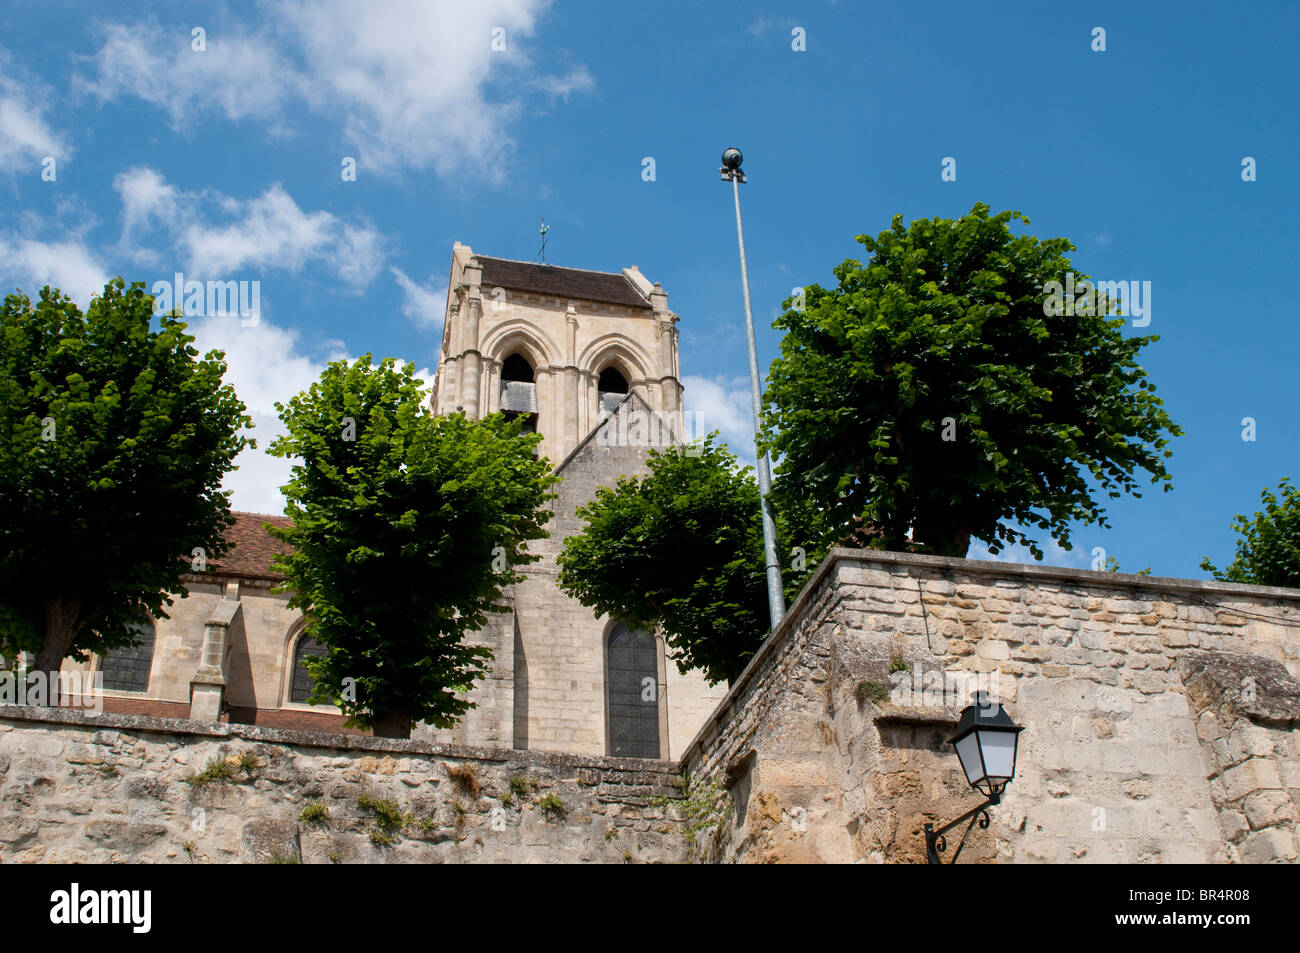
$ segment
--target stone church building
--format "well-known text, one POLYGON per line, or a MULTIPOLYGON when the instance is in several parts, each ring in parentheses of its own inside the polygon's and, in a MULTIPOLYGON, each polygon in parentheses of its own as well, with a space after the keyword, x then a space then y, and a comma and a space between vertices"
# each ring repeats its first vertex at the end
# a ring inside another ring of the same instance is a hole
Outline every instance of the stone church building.
MULTIPOLYGON (((472 690, 475 706, 454 730, 439 731, 419 725, 412 736, 432 741, 589 755, 677 759, 726 692, 726 684, 710 687, 699 673, 681 675, 654 633, 634 632, 617 619, 599 618, 556 588, 557 558, 566 537, 582 528, 575 510, 621 476, 644 474, 648 447, 677 441, 684 431, 676 322, 663 287, 646 279, 634 265, 612 274, 475 255, 469 246, 454 244, 446 314, 431 408, 437 414, 463 412, 473 418, 499 411, 525 419, 525 429, 542 434, 541 450, 561 476, 549 537, 532 545, 541 560, 525 568, 526 579, 506 594, 512 611, 496 615, 475 638, 494 652, 491 675, 472 690)), ((105 711, 279 727, 339 731, 343 721, 337 708, 305 704, 312 683, 300 659, 321 649, 304 636, 301 613, 285 608, 288 596, 271 592, 279 580, 269 563, 281 546, 263 526, 286 523, 284 517, 237 513, 227 557, 186 580, 190 592, 150 627, 141 627, 139 646, 63 667, 104 673, 105 711)))

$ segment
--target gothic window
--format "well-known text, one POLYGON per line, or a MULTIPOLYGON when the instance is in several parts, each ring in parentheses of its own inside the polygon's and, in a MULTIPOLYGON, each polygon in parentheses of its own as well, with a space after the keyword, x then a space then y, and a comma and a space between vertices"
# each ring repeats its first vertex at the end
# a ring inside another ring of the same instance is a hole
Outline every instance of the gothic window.
POLYGON ((128 627, 138 644, 111 649, 100 659, 99 672, 103 675, 102 688, 107 691, 148 692, 155 641, 155 630, 151 623, 138 623, 128 627))
POLYGON ((610 756, 650 758, 660 758, 659 722, 658 649, 656 640, 652 633, 632 630, 625 624, 619 623, 610 630, 607 645, 607 692, 609 727, 609 752, 610 756))
POLYGON ((500 387, 500 408, 508 419, 524 417, 522 431, 526 433, 536 433, 538 409, 536 387, 533 368, 523 356, 516 353, 507 357, 502 365, 500 387))
POLYGON ((601 372, 598 379, 598 395, 601 414, 612 413, 619 403, 627 394, 629 389, 627 381, 617 369, 611 366, 601 372))
POLYGON ((297 640, 294 655, 294 661, 289 700, 293 703, 307 704, 309 696, 314 685, 314 680, 303 663, 304 658, 322 656, 326 654, 326 648, 315 640, 304 635, 297 640))
POLYGON ((506 358, 503 363, 501 377, 502 381, 510 381, 534 383, 534 370, 524 357, 516 353, 506 358))

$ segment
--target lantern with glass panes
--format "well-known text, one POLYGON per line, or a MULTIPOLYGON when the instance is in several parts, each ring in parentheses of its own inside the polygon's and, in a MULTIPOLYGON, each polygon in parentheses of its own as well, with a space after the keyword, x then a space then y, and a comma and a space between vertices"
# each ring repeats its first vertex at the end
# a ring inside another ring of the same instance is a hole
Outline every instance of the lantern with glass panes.
POLYGON ((970 821, 950 862, 955 863, 977 818, 981 829, 987 829, 991 821, 987 808, 999 804, 1004 790, 1014 776, 1019 734, 1024 728, 1014 723, 1001 704, 993 703, 986 692, 976 693, 974 704, 962 711, 955 735, 948 741, 954 746, 968 783, 987 798, 985 802, 938 830, 928 823, 924 824, 928 863, 942 864, 938 854, 946 850, 946 832, 965 821, 970 821))

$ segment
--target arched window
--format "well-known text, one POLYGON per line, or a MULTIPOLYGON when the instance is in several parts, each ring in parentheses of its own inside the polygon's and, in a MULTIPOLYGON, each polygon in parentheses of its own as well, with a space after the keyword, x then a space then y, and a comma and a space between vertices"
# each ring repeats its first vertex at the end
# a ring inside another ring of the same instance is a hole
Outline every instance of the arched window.
POLYGON ((524 420, 522 430, 526 433, 536 433, 538 409, 534 369, 522 355, 515 353, 507 357, 502 365, 501 374, 500 408, 508 419, 522 416, 524 420))
POLYGON ((607 642, 607 696, 609 727, 609 755, 623 757, 656 758, 661 757, 659 732, 658 645, 652 633, 632 630, 625 624, 619 623, 610 630, 607 642))
POLYGON ((289 700, 293 703, 306 704, 314 686, 314 680, 303 663, 304 658, 319 657, 326 655, 326 648, 315 640, 304 635, 299 637, 295 647, 293 669, 289 700))
POLYGON ((622 399, 627 395, 629 388, 626 379, 615 367, 611 366, 604 369, 600 374, 598 380, 598 395, 601 414, 612 413, 622 399))
POLYGON ((518 353, 513 353, 503 361, 501 376, 502 381, 510 381, 534 383, 534 371, 528 360, 518 353))
POLYGON ((151 623, 138 623, 128 627, 136 641, 135 645, 111 649, 100 659, 99 670, 103 677, 102 688, 107 691, 148 692, 155 641, 155 629, 151 623))

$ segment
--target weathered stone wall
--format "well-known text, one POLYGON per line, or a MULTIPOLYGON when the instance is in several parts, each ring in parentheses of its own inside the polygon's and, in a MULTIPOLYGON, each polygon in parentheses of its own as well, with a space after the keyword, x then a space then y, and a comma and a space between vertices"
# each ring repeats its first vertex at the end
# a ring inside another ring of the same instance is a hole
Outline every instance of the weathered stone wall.
POLYGON ((676 801, 680 794, 674 763, 570 756, 377 739, 121 715, 90 716, 62 709, 0 708, 0 862, 315 862, 319 863, 466 862, 666 862, 685 858, 676 801), (327 816, 314 821, 304 808, 322 804, 327 816), (379 815, 388 810, 395 821, 386 828, 379 815), (193 784, 203 773, 227 775, 193 784))
MULTIPOLYGON (((946 741, 973 686, 996 690, 1024 731, 1017 774, 988 831, 973 830, 961 861, 1166 862, 1294 861, 1300 773, 1300 591, 858 551, 838 550, 832 556, 683 757, 696 790, 714 781, 720 791, 715 857, 744 860, 923 861, 923 822, 942 825, 978 803, 946 741), (1232 685, 1252 701, 1225 706, 1218 703, 1232 685), (955 684, 958 676, 988 679, 983 685, 955 684)), ((950 835, 950 858, 961 830, 950 835)))
MULTIPOLYGON (((993 690, 1023 727, 1017 775, 987 830, 973 829, 960 862, 1294 862, 1300 798, 1300 591, 837 549, 676 763, 315 734, 262 727, 0 707, 0 860, 244 860, 297 857, 310 861, 558 861, 920 862, 924 859, 923 823, 945 824, 977 803, 947 742, 972 689, 993 690), (388 845, 375 810, 390 800, 399 822, 388 845), (326 805, 327 824, 301 819, 312 801, 326 805), (206 770, 229 775, 196 785, 185 780, 206 770), (552 794, 566 810, 546 812, 552 794)), ((598 719, 603 678, 564 687, 582 667, 560 653, 548 661, 545 677, 525 668, 526 684, 552 685, 555 706, 586 705, 570 725, 515 709, 515 735, 548 726, 577 729, 598 719)), ((591 619, 571 625, 572 650, 588 660, 598 656, 604 626, 591 619)), ((544 620, 547 605, 515 598, 544 620)), ((947 859, 955 855, 961 829, 950 833, 947 859)), ((686 694, 665 681, 667 704, 686 694)), ((540 658, 531 644, 522 655, 527 666, 540 658)))

